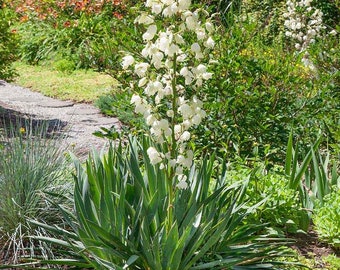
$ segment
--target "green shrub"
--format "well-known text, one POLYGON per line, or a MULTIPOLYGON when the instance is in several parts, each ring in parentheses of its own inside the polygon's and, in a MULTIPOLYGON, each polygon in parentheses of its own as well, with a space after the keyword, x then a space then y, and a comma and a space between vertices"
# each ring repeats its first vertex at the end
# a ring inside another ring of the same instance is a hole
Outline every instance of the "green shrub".
POLYGON ((228 158, 233 158, 235 154, 243 157, 263 157, 274 163, 284 160, 285 147, 291 130, 304 146, 317 139, 320 132, 329 138, 334 152, 338 151, 337 143, 339 120, 338 113, 340 101, 340 97, 336 88, 339 77, 338 54, 336 37, 328 37, 326 42, 314 44, 310 54, 316 67, 317 74, 302 65, 299 57, 289 50, 281 43, 266 45, 260 35, 257 37, 258 25, 250 19, 236 23, 231 27, 222 29, 215 53, 219 62, 214 69, 215 76, 206 88, 201 91, 201 99, 205 100, 205 109, 208 115, 204 125, 197 129, 196 134, 198 141, 196 147, 204 152, 212 149, 227 154, 228 158))
POLYGON ((16 263, 32 256, 53 256, 54 252, 48 244, 39 241, 33 240, 28 236, 50 236, 51 234, 42 228, 30 223, 30 219, 36 219, 43 223, 52 224, 58 224, 62 226, 63 219, 55 206, 50 203, 48 194, 54 193, 60 195, 53 198, 60 203, 63 203, 62 195, 66 195, 67 190, 70 188, 65 178, 66 165, 60 143, 58 139, 47 138, 46 126, 36 126, 32 122, 28 122, 19 129, 17 127, 5 128, 3 133, 0 135, 1 140, 0 154, 1 154, 0 165, 0 252, 3 256, 3 263, 16 263))
POLYGON ((130 133, 137 133, 145 127, 144 118, 134 113, 133 107, 130 102, 132 94, 129 94, 128 91, 124 91, 118 90, 111 94, 99 97, 99 98, 95 103, 102 113, 111 116, 118 117, 120 121, 130 129, 130 133))
POLYGON ((62 59, 55 62, 54 61, 54 65, 53 65, 56 70, 63 73, 71 74, 75 69, 75 63, 72 61, 66 59, 62 59))
POLYGON ((313 221, 315 226, 314 227, 318 234, 320 239, 328 243, 337 248, 340 248, 340 188, 338 187, 335 191, 325 196, 323 205, 316 208, 313 214, 313 221))
POLYGON ((17 58, 17 38, 15 33, 10 31, 10 23, 8 13, 8 11, 2 7, 2 3, 0 1, 0 79, 7 80, 12 80, 15 75, 15 71, 11 65, 17 58))

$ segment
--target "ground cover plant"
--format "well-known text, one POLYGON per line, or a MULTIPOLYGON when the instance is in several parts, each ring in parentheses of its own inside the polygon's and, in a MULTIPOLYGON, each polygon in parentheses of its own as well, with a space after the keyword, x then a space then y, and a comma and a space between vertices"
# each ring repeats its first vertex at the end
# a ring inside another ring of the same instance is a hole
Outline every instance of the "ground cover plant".
MULTIPOLYGON (((41 267, 47 265, 103 269, 220 269, 271 268, 302 269, 299 265, 281 265, 289 261, 300 261, 314 268, 338 269, 338 226, 334 217, 338 214, 339 160, 339 36, 337 1, 207 1, 203 4, 194 0, 189 12, 190 1, 154 1, 137 5, 131 1, 105 1, 94 10, 94 1, 60 1, 63 8, 47 1, 35 5, 29 1, 14 1, 22 22, 15 26, 22 36, 22 59, 39 66, 48 63, 63 77, 73 77, 80 67, 94 67, 109 74, 120 82, 118 89, 100 98, 97 103, 104 113, 120 117, 127 125, 127 133, 142 134, 147 130, 148 136, 130 137, 102 156, 95 153, 83 164, 76 163, 74 198, 74 210, 59 209, 67 222, 66 229, 41 220, 30 221, 32 225, 54 233, 55 237, 34 236, 34 240, 50 244, 64 254, 47 260, 38 258, 17 268, 41 267), (327 256, 311 261, 297 256, 285 257, 290 242, 285 236, 297 239, 295 247, 300 252, 314 241, 327 248, 327 256), (203 7, 217 14, 210 18, 203 7), (55 11, 45 18, 47 8, 55 11)), ((99 135, 113 139, 124 135, 104 128, 99 135)), ((53 91, 50 95, 70 97, 80 95, 72 90, 67 95, 53 91)), ((98 96, 90 95, 88 101, 98 96)))

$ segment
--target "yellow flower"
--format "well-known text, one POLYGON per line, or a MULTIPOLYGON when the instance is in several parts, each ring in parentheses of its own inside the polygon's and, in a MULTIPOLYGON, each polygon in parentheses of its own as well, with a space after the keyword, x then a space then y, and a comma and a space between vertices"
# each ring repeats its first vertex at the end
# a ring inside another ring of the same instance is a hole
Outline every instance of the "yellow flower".
POLYGON ((20 133, 23 134, 27 131, 26 130, 24 127, 21 127, 19 130, 20 133))

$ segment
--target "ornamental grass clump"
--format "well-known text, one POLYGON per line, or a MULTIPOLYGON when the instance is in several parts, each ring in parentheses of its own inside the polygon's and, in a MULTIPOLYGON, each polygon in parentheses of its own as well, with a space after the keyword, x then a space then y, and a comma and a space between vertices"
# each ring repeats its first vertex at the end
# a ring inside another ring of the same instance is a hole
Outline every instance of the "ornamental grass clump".
POLYGON ((36 127, 29 120, 22 128, 11 126, 0 130, 0 166, 0 255, 3 263, 17 263, 28 259, 34 256, 49 257, 53 256, 54 252, 50 245, 39 241, 34 240, 29 236, 50 236, 51 234, 41 227, 35 226, 28 221, 31 219, 36 219, 43 223, 56 224, 62 224, 62 217, 54 205, 49 202, 49 193, 59 194, 60 197, 55 197, 61 202, 61 196, 69 187, 63 176, 67 168, 64 158, 59 139, 55 138, 47 138, 47 129, 44 125, 36 127))

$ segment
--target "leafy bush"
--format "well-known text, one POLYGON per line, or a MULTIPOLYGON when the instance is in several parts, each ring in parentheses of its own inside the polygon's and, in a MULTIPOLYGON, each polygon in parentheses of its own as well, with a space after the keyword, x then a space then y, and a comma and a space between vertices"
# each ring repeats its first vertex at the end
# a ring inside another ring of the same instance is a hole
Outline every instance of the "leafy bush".
POLYGON ((66 59, 62 59, 60 60, 55 62, 54 64, 54 68, 59 71, 63 73, 67 73, 69 74, 73 72, 75 68, 75 66, 74 62, 71 61, 66 59))
POLYGON ((2 3, 0 0, 0 79, 7 80, 12 80, 15 75, 15 71, 11 65, 17 58, 17 38, 15 33, 10 31, 10 23, 8 15, 8 11, 2 7, 2 3))
POLYGON ((340 248, 340 188, 338 187, 335 191, 331 193, 324 197, 324 202, 320 207, 316 207, 315 211, 313 215, 313 221, 315 225, 314 227, 318 234, 321 239, 326 242, 337 248, 340 248))
POLYGON ((141 129, 146 128, 142 117, 133 112, 133 108, 130 102, 132 94, 129 94, 128 91, 122 91, 118 90, 111 94, 99 97, 95 104, 99 108, 101 112, 109 116, 119 117, 120 121, 124 124, 128 126, 130 133, 138 133, 141 129))
POLYGON ((58 224, 62 226, 63 220, 57 208, 49 202, 49 193, 55 193, 60 195, 55 198, 57 202, 62 202, 62 194, 69 189, 65 180, 64 174, 66 170, 63 153, 59 147, 59 140, 47 139, 46 127, 42 126, 34 126, 32 122, 28 122, 19 129, 17 127, 5 128, 3 135, 1 133, 0 164, 0 253, 4 255, 3 263, 15 263, 33 255, 38 256, 53 256, 53 251, 50 246, 45 243, 31 239, 29 236, 47 236, 52 235, 42 228, 31 224, 29 219, 36 219, 43 223, 58 224))
MULTIPOLYGON (((77 68, 87 68, 99 66, 103 60, 103 55, 95 54, 91 48, 100 45, 103 39, 127 35, 122 28, 126 23, 129 11, 126 5, 119 1, 58 1, 30 1, 20 0, 7 3, 11 8, 17 12, 18 20, 18 33, 22 35, 21 56, 23 60, 31 64, 36 64, 43 60, 65 59, 72 60, 77 68)), ((128 5, 134 5, 134 1, 129 1, 128 5)))
POLYGON ((282 167, 276 166, 268 171, 265 168, 265 164, 261 162, 257 162, 251 166, 255 168, 253 168, 235 163, 230 164, 226 177, 231 183, 243 179, 249 178, 249 181, 246 196, 248 201, 248 205, 255 205, 261 203, 252 214, 249 215, 247 219, 247 223, 254 224, 267 224, 267 228, 273 228, 282 234, 287 233, 295 233, 302 230, 306 231, 306 230, 301 223, 301 217, 306 215, 307 209, 303 209, 301 204, 300 204, 298 192, 289 188, 287 178, 282 167))
POLYGON ((335 88, 337 84, 339 73, 337 60, 339 51, 335 49, 338 43, 331 36, 327 42, 315 44, 312 49, 311 58, 320 60, 313 60, 318 70, 317 74, 302 65, 299 58, 279 43, 268 46, 262 42, 261 36, 256 35, 258 28, 257 24, 250 19, 235 23, 232 27, 221 29, 219 45, 214 52, 219 61, 214 69, 215 77, 206 88, 201 90, 201 98, 205 100, 205 109, 208 114, 208 121, 195 132, 198 139, 196 147, 204 152, 213 149, 227 154, 229 158, 233 158, 235 154, 244 157, 264 157, 272 162, 281 162, 284 158, 285 147, 291 129, 299 139, 302 145, 307 145, 312 141, 316 140, 320 131, 330 138, 334 151, 337 151, 337 143, 339 120, 338 113, 339 105, 339 95, 335 88), (319 59, 321 52, 327 52, 323 58, 319 59))
POLYGON ((275 256, 286 252, 279 247, 286 242, 282 239, 256 235, 265 225, 242 225, 242 221, 254 208, 243 209, 246 184, 239 183, 230 184, 225 177, 225 165, 214 180, 212 176, 216 162, 213 157, 205 160, 186 174, 190 183, 189 188, 176 193, 170 210, 167 203, 170 191, 167 182, 166 172, 151 164, 147 151, 150 146, 150 140, 145 137, 141 143, 134 138, 130 138, 127 147, 119 146, 110 148, 109 153, 101 158, 95 153, 87 161, 84 167, 76 162, 77 169, 74 198, 76 215, 66 212, 73 232, 66 233, 57 227, 40 224, 44 228, 60 232, 60 238, 37 238, 43 240, 62 245, 71 257, 46 262, 53 264, 77 265, 88 268, 101 269, 181 269, 208 269, 224 267, 235 269, 251 267, 256 269, 271 268, 275 263, 275 256))

